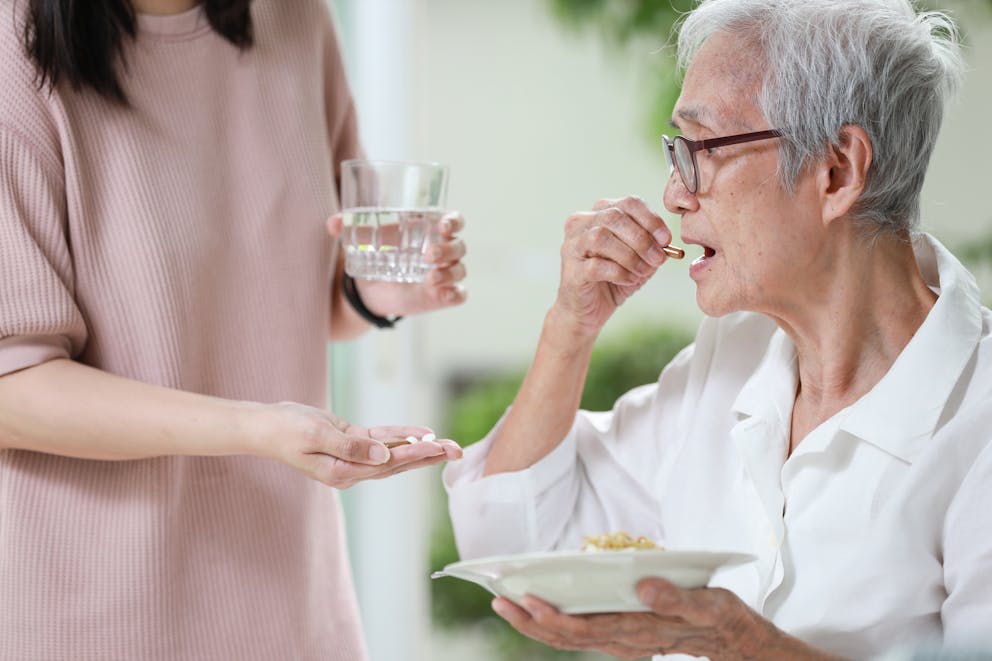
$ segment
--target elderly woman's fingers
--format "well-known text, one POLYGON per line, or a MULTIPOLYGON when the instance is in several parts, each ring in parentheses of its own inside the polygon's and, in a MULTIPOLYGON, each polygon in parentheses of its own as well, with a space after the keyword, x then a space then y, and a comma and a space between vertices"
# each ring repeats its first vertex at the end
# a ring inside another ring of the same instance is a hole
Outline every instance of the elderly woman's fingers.
MULTIPOLYGON (((656 268, 656 264, 648 262, 630 243, 621 238, 624 229, 609 225, 600 225, 591 228, 575 241, 569 244, 567 249, 573 252, 579 259, 597 257, 615 262, 630 272, 646 279, 652 275, 656 268)), ((656 246, 661 259, 657 263, 664 261, 664 253, 656 246)))
POLYGON ((641 659, 662 651, 664 647, 655 640, 651 640, 645 645, 635 643, 625 632, 633 624, 643 630, 648 620, 644 614, 636 613, 611 614, 580 616, 570 616, 562 614, 548 604, 528 595, 521 600, 521 605, 516 605, 501 597, 493 602, 494 609, 521 633, 552 646, 562 649, 596 650, 623 659, 641 659))
POLYGON ((659 244, 666 245, 671 241, 671 233, 661 216, 652 210, 643 199, 638 196, 628 196, 621 198, 600 200, 593 206, 593 211, 602 211, 614 207, 626 213, 648 231, 659 244))
POLYGON ((653 213, 649 216, 644 214, 649 213, 632 204, 622 206, 614 206, 596 212, 597 223, 608 226, 646 261, 656 266, 664 262, 667 256, 663 249, 671 239, 670 233, 661 220, 653 213), (635 216, 630 212, 636 209, 642 216, 635 216))
POLYGON ((671 627, 675 639, 674 650, 699 656, 709 656, 714 649, 735 649, 744 657, 755 651, 759 652, 773 641, 787 638, 770 622, 764 619, 728 590, 716 588, 706 588, 683 590, 662 579, 647 579, 638 584, 638 597, 657 614, 669 620, 682 620, 671 627))
POLYGON ((652 234, 653 238, 661 245, 668 245, 672 239, 671 233, 661 216, 652 210, 640 197, 630 196, 619 201, 616 206, 639 222, 639 224, 652 234))
POLYGON ((595 643, 606 643, 612 641, 612 636, 609 631, 603 632, 603 627, 597 627, 593 616, 582 617, 565 615, 546 602, 531 595, 526 595, 521 599, 520 604, 530 615, 533 620, 544 629, 552 631, 569 640, 580 641, 586 644, 595 643))
POLYGON ((726 590, 706 588, 691 590, 684 590, 663 579, 657 578, 651 578, 640 581, 637 587, 638 598, 655 613, 662 616, 679 618, 695 625, 711 626, 720 622, 729 611, 744 605, 737 597, 726 590))
POLYGON ((595 257, 588 257, 582 261, 579 270, 581 280, 588 283, 601 282, 617 285, 635 287, 642 284, 646 278, 630 271, 612 260, 595 257))
POLYGON ((498 597, 492 601, 492 609, 516 629, 525 635, 547 645, 560 649, 579 649, 557 633, 546 629, 537 624, 529 612, 511 601, 503 597, 498 597))
MULTIPOLYGON (((667 258, 664 248, 666 244, 659 243, 651 231, 626 211, 616 206, 611 206, 595 212, 573 214, 566 223, 566 246, 573 245, 582 254, 587 252, 613 257, 601 250, 607 241, 606 233, 611 234, 628 247, 630 252, 652 269, 661 265, 667 258)), ((626 267, 633 268, 628 261, 626 267)))
POLYGON ((598 200, 593 204, 592 209, 594 211, 600 211, 608 208, 617 206, 618 202, 620 198, 605 198, 598 200))
MULTIPOLYGON (((574 616, 564 614, 545 602, 531 595, 527 595, 521 599, 521 605, 531 616, 537 624, 570 640, 580 641, 586 646, 593 644, 619 644, 642 649, 657 649, 659 635, 658 626, 664 627, 670 624, 653 615, 645 613, 610 613, 574 616)), ((669 639, 667 628, 664 633, 665 641, 669 639)))

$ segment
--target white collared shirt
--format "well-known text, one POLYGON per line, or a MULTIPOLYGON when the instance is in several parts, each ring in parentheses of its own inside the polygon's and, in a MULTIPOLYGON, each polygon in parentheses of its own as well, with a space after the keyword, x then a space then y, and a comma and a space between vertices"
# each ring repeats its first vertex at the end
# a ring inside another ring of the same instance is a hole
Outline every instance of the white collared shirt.
POLYGON ((666 548, 749 552, 759 560, 717 574, 710 585, 726 587, 785 631, 829 652, 862 659, 914 640, 942 640, 951 645, 967 645, 992 635, 992 315, 980 305, 977 284, 963 266, 934 238, 921 234, 914 244, 922 273, 939 297, 929 315, 881 381, 863 397, 816 428, 788 456, 791 416, 797 385, 796 351, 790 339, 768 318, 749 312, 704 320, 695 341, 667 366, 656 383, 631 390, 608 413, 579 412, 568 435, 550 454, 526 470, 481 477, 493 434, 467 450, 463 460, 447 466, 444 476, 458 547, 463 558, 554 549, 578 549, 584 535, 620 530, 661 540, 666 548))

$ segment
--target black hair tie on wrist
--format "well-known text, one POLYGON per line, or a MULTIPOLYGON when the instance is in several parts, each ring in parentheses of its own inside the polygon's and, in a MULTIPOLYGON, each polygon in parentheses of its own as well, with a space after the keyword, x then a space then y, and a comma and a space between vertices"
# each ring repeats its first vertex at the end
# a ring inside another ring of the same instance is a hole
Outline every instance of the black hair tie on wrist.
POLYGON ((378 328, 383 329, 393 328, 396 322, 402 319, 402 316, 398 316, 391 319, 377 315, 368 309, 361 297, 358 291, 354 278, 345 272, 342 277, 342 286, 345 297, 356 312, 364 319, 378 328))

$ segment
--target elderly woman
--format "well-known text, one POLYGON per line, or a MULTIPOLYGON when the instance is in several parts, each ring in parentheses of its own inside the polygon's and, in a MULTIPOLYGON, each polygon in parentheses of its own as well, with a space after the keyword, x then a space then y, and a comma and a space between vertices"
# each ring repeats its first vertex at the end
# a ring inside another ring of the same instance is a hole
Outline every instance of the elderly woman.
POLYGON ((916 14, 905 0, 708 0, 687 17, 679 37, 680 60, 687 70, 672 122, 683 135, 664 142, 673 168, 663 197, 667 210, 682 217, 682 240, 703 250, 689 268, 705 318, 694 341, 650 384, 628 392, 608 414, 576 411, 593 343, 605 322, 665 262, 670 233, 662 219, 636 198, 603 201, 567 220, 558 297, 547 314, 534 361, 513 406, 500 424, 444 475, 461 556, 578 548, 583 535, 621 529, 658 539, 667 547, 752 552, 757 561, 719 574, 710 589, 682 590, 658 578, 637 586, 651 612, 568 617, 537 599, 495 600, 494 609, 521 632, 558 647, 599 649, 624 659, 675 653, 717 659, 792 659, 865 658, 915 637, 963 645, 988 632, 992 612, 992 347, 990 310, 981 307, 975 280, 939 242, 917 231, 920 191, 947 100, 961 67, 952 23, 940 14, 916 14))

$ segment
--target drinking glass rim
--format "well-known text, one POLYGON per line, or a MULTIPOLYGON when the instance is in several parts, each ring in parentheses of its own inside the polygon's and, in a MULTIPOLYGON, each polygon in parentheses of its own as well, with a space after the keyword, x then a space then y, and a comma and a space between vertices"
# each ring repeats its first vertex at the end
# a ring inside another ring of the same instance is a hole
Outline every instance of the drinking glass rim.
POLYGON ((439 168, 447 170, 448 166, 440 162, 432 161, 409 161, 393 159, 371 159, 362 158, 358 159, 347 159, 341 162, 342 170, 346 165, 357 164, 382 165, 413 166, 420 167, 428 167, 439 168))

